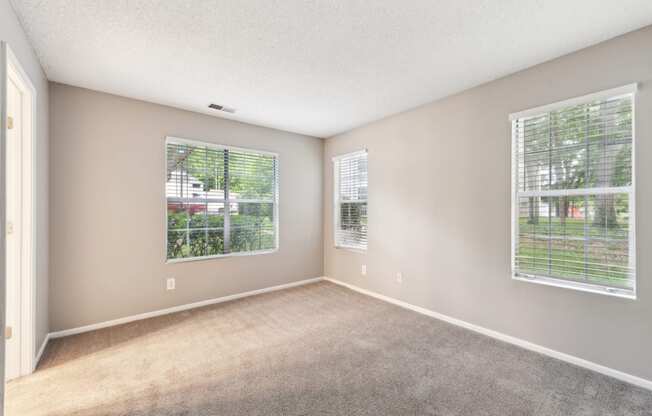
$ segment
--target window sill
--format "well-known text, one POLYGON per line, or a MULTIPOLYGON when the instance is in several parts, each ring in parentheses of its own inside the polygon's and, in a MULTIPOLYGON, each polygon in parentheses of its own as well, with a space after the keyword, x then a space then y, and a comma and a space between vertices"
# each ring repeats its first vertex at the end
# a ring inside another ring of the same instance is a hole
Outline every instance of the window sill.
POLYGON ((273 249, 245 252, 241 252, 225 254, 208 256, 196 257, 191 257, 171 259, 166 259, 165 264, 171 264, 189 262, 220 259, 222 258, 237 257, 241 257, 258 255, 271 254, 277 252, 278 248, 273 249))
POLYGON ((634 290, 620 289, 586 283, 567 281, 548 277, 540 276, 528 275, 512 274, 512 279, 520 281, 569 289, 585 292, 617 297, 632 300, 636 300, 636 294, 634 290))

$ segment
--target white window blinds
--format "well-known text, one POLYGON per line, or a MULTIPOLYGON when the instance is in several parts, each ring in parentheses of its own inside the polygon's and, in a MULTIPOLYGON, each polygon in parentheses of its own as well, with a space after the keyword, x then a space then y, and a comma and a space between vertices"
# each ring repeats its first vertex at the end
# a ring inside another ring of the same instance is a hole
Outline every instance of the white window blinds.
POLYGON ((166 146, 167 162, 166 190, 167 208, 167 260, 220 256, 237 253, 270 251, 277 247, 278 197, 278 161, 276 155, 269 153, 172 138, 168 138, 166 146))
POLYGON ((367 246, 367 191, 368 187, 367 162, 367 151, 361 151, 344 155, 334 158, 335 208, 335 245, 339 247, 365 250, 367 246))
POLYGON ((593 291, 603 291, 632 297, 635 292, 635 255, 633 141, 634 90, 630 88, 606 92, 540 111, 533 111, 512 117, 514 156, 514 200, 513 269, 515 277, 541 279, 544 283, 557 284, 593 291))

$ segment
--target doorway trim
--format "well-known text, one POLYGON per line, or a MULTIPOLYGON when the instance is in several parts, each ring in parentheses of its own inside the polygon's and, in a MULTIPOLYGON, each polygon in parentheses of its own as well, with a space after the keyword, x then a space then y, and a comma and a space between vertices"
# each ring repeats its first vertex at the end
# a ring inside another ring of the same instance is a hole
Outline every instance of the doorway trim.
MULTIPOLYGON (((37 363, 35 359, 36 311, 36 194, 36 165, 35 161, 36 149, 36 114, 37 92, 30 78, 8 44, 4 43, 5 58, 4 83, 10 76, 17 79, 26 89, 25 93, 29 96, 23 105, 23 113, 29 115, 23 126, 26 130, 21 145, 21 204, 22 208, 21 223, 22 238, 20 250, 21 263, 20 290, 21 294, 20 307, 20 367, 19 376, 31 374, 34 370, 37 363)), ((7 106, 7 91, 5 86, 2 97, 5 114, 7 106)), ((6 190, 3 183, 2 191, 3 195, 3 218, 6 202, 6 190)), ((4 217, 2 227, 3 231, 2 236, 6 237, 5 224, 6 219, 4 217)), ((6 127, 3 122, 3 143, 6 138, 6 127)), ((2 153, 3 159, 6 158, 6 149, 3 144, 2 153)), ((6 166, 6 160, 2 160, 3 166, 6 166)), ((3 256, 5 243, 2 243, 3 256)), ((1 179, 6 180, 4 172, 1 179)), ((3 273, 5 265, 2 261, 3 273)))

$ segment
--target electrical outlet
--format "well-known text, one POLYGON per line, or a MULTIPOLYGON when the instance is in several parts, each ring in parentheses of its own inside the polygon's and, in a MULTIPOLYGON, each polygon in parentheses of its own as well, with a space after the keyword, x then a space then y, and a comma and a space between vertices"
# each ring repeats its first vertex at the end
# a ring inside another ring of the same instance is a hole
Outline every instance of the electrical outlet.
POLYGON ((403 280, 403 277, 401 272, 398 272, 396 276, 396 279, 397 283, 402 284, 403 280))
POLYGON ((366 276, 367 274, 367 266, 363 264, 361 267, 361 274, 362 276, 366 276))
POLYGON ((168 278, 166 282, 166 286, 167 290, 175 290, 176 285, 175 282, 175 278, 168 278))

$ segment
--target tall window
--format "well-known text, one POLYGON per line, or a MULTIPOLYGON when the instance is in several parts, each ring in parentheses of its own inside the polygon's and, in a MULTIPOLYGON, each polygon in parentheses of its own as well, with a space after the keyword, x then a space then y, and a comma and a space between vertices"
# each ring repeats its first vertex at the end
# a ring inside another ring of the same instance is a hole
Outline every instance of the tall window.
POLYGON ((166 188, 167 210, 167 260, 223 256, 236 253, 252 253, 269 251, 277 248, 278 200, 278 160, 275 154, 259 151, 241 149, 168 137, 166 143, 167 165, 166 188))
POLYGON ((633 164, 634 137, 633 132, 634 98, 635 86, 628 86, 512 115, 513 143, 513 219, 513 269, 514 277, 601 293, 609 293, 629 297, 635 297, 634 173, 633 164))
POLYGON ((366 250, 367 246, 367 155, 366 151, 361 151, 344 155, 334 158, 335 208, 335 245, 339 247, 366 250))

